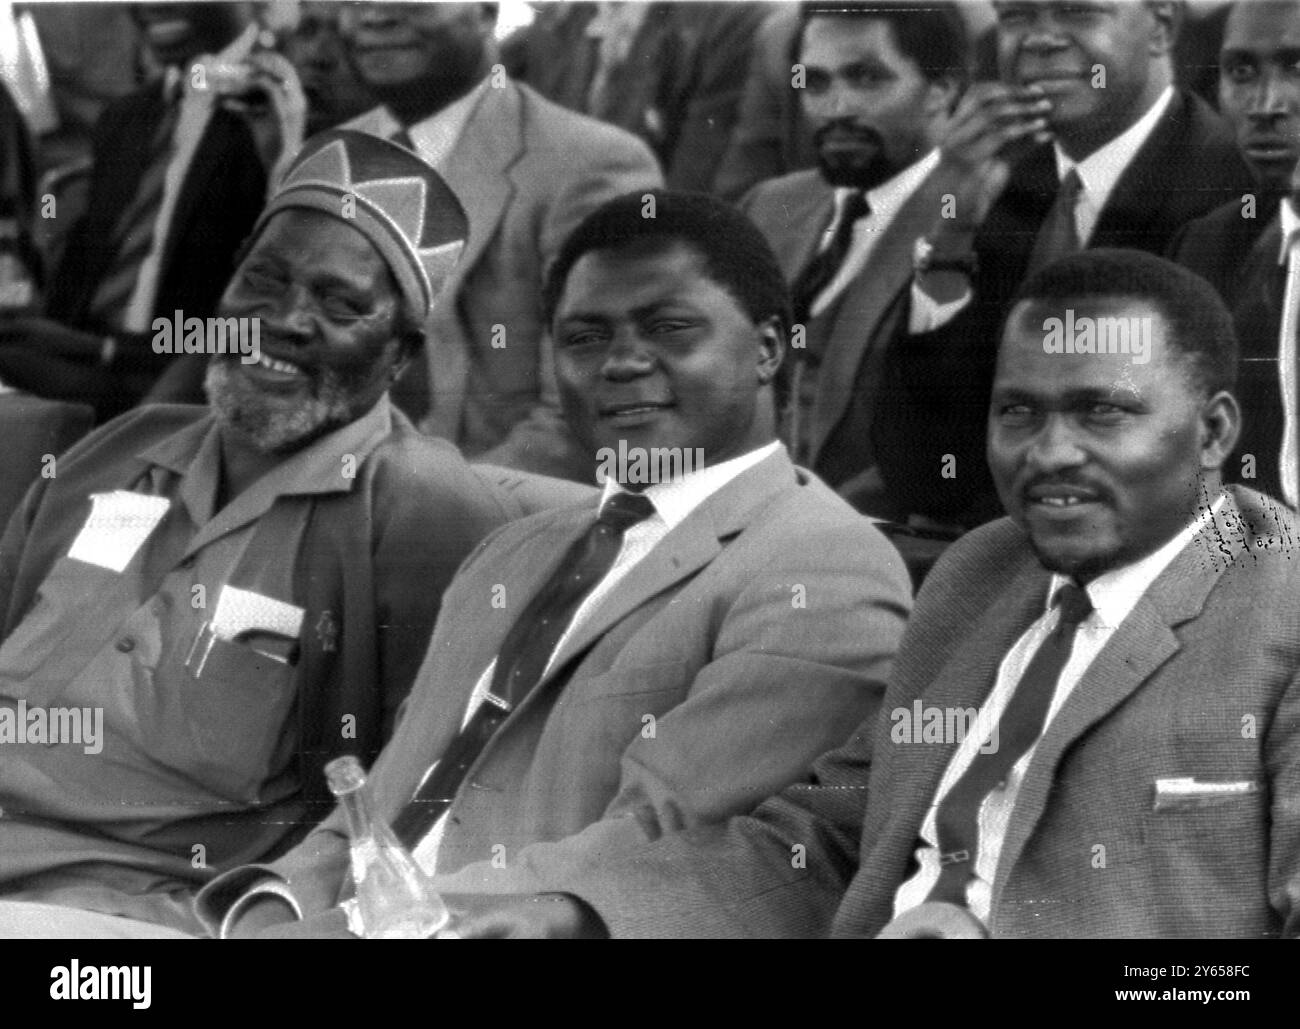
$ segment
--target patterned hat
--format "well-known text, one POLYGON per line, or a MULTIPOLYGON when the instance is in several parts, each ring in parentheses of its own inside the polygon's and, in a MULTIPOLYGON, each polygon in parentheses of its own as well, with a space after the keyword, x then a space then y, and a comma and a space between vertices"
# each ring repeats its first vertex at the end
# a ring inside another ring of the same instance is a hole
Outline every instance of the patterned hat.
POLYGON ((310 138, 269 200, 251 235, 255 238, 278 211, 291 208, 311 208, 336 217, 364 234, 386 260, 411 311, 423 323, 460 255, 469 230, 463 206, 435 170, 412 151, 382 138, 353 130, 330 130, 310 138))

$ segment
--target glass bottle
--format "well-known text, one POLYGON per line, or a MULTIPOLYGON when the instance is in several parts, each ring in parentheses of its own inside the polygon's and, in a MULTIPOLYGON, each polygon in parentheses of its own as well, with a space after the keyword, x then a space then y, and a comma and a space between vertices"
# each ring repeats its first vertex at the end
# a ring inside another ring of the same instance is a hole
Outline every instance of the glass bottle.
POLYGON ((445 926, 451 916, 426 875, 386 822, 372 812, 364 771, 356 757, 344 755, 324 766, 328 786, 345 811, 351 842, 351 865, 355 888, 356 906, 365 939, 427 938, 445 926))

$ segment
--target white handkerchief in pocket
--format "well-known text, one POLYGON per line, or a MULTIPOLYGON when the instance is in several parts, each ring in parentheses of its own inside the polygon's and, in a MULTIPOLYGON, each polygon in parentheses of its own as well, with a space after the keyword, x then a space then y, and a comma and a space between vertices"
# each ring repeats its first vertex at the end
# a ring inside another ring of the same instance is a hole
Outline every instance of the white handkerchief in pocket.
POLYGON ((167 498, 121 490, 91 494, 92 510, 68 553, 68 557, 119 572, 124 571, 140 547, 165 515, 171 504, 167 498))
POLYGON ((1155 779, 1154 811, 1176 811, 1218 806, 1259 792, 1259 783, 1253 780, 1208 782, 1189 777, 1172 777, 1155 779))
POLYGON ((250 633, 270 634, 296 640, 299 636, 305 612, 301 607, 248 590, 223 585, 212 619, 212 632, 218 639, 235 640, 250 633))

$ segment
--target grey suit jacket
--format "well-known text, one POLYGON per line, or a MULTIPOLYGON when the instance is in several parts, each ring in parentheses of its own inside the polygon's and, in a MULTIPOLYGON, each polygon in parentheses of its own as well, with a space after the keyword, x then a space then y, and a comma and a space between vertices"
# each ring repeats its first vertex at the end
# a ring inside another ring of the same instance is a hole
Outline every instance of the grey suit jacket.
MULTIPOLYGON (((1214 524, 1185 548, 1151 586, 1090 667, 1034 752, 1014 810, 993 886, 990 928, 993 936, 1264 937, 1300 934, 1300 566, 1295 516, 1254 491, 1232 486, 1214 524), (1190 779, 1199 785, 1249 784, 1234 793, 1199 790, 1180 800, 1157 796, 1157 779, 1190 779)), ((592 904, 618 935, 874 935, 891 919, 895 890, 910 875, 919 829, 956 744, 892 742, 888 712, 913 705, 978 707, 990 691, 1003 656, 1042 610, 1049 577, 1031 553, 1024 532, 1005 518, 973 531, 953 545, 926 580, 902 645, 880 717, 869 719, 847 745, 817 762, 810 777, 726 826, 704 827, 625 854, 604 854, 599 868, 541 870, 548 888, 576 893, 592 904)))
MULTIPOLYGON (((427 363, 409 369, 393 391, 395 402, 420 422, 422 430, 454 440, 470 458, 589 483, 595 480, 592 458, 579 447, 560 416, 551 348, 542 314, 541 291, 545 273, 564 240, 592 210, 618 194, 662 185, 661 171, 647 146, 629 133, 559 107, 525 86, 507 80, 503 88, 487 88, 440 172, 466 209, 470 234, 459 263, 447 281, 428 325, 427 363)), ((374 111, 352 123, 355 128, 373 132, 374 111)))
MULTIPOLYGON (((597 864, 605 851, 639 847, 674 827, 718 821, 740 813, 804 774, 817 754, 842 742, 862 717, 876 710, 910 603, 909 579, 897 554, 872 525, 780 452, 745 471, 699 506, 641 561, 564 644, 541 682, 505 723, 471 768, 453 803, 439 854, 439 884, 446 892, 527 890, 536 886, 535 867, 597 864)), ((594 507, 587 505, 528 517, 498 532, 463 569, 444 598, 443 612, 400 727, 376 765, 371 779, 378 813, 392 819, 457 733, 474 683, 497 653, 517 614, 550 576, 569 545, 593 523, 594 507)), ((271 869, 284 878, 306 912, 324 910, 348 891, 346 828, 337 813, 271 869)), ((226 907, 261 871, 244 868, 222 878, 202 898, 209 916, 226 907)))

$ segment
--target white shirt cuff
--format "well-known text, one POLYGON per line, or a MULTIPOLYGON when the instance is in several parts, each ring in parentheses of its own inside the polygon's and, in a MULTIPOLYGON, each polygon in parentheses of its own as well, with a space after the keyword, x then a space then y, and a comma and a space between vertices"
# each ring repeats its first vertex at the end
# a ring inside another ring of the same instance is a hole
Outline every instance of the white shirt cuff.
POLYGON ((302 920, 302 911, 297 901, 285 883, 275 879, 268 878, 255 886, 237 900, 224 915, 218 931, 218 939, 228 939, 230 931, 238 919, 258 899, 269 896, 275 896, 285 901, 293 910, 296 920, 302 920))

